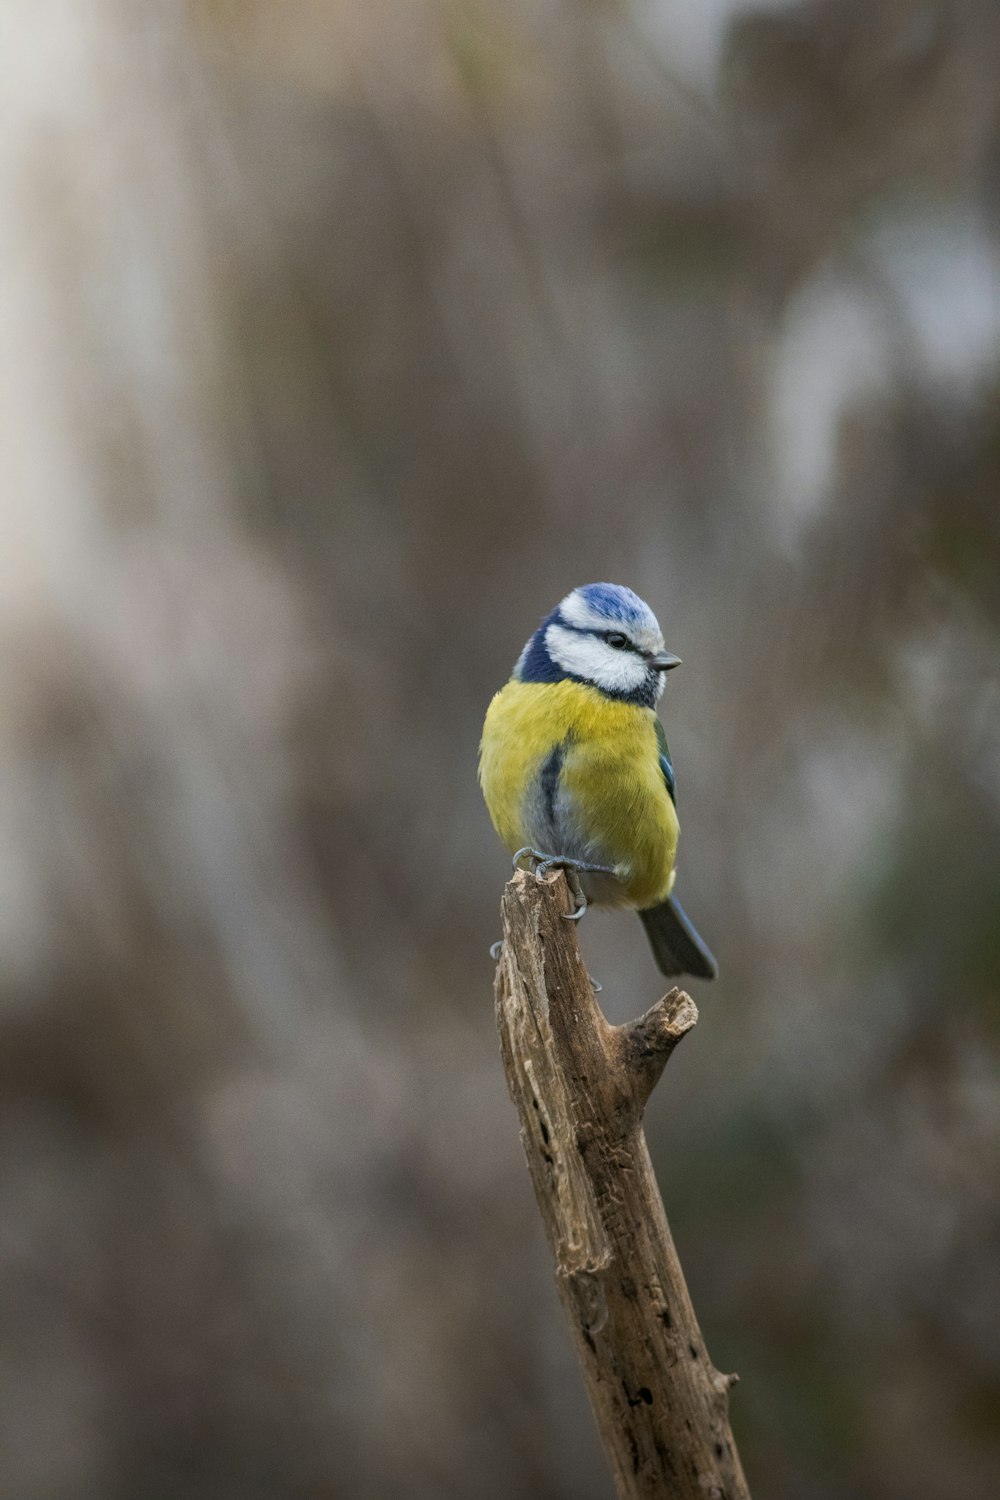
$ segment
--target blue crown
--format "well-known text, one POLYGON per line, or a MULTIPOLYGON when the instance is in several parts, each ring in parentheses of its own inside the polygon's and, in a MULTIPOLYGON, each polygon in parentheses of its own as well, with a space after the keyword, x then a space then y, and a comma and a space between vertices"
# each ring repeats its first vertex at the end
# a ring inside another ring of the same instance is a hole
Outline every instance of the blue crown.
POLYGON ((657 622, 649 606, 632 590, 625 586, 604 582, 583 585, 574 590, 570 598, 576 597, 582 600, 591 611, 609 624, 620 624, 628 626, 656 628, 657 622))

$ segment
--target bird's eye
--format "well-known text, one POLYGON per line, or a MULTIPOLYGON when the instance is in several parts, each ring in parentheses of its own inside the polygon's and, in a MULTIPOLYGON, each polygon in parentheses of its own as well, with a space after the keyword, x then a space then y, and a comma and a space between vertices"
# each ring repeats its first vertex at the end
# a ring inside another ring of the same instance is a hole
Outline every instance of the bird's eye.
POLYGON ((610 632, 605 637, 607 643, 615 649, 625 649, 629 644, 628 639, 623 633, 615 632, 610 632))

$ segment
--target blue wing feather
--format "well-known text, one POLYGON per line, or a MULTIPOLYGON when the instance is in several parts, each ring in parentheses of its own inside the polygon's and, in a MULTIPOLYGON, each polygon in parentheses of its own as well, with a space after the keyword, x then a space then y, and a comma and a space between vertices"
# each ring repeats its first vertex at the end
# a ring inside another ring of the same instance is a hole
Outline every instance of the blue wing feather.
POLYGON ((672 802, 676 805, 676 782, 675 775, 664 730, 660 721, 657 718, 655 722, 657 739, 659 750, 659 760, 660 768, 672 802))

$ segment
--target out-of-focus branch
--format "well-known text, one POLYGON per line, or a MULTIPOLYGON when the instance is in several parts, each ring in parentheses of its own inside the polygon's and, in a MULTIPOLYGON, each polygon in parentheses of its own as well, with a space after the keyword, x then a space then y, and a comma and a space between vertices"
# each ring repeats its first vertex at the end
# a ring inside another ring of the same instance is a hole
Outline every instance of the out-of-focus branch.
POLYGON ((575 927, 563 918, 572 908, 564 876, 558 872, 541 881, 521 871, 509 882, 503 897, 503 947, 496 980, 497 1018, 508 1085, 521 1119, 522 1137, 536 1195, 556 1263, 557 1286, 574 1335, 593 1410, 621 1500, 659 1495, 678 1500, 750 1500, 729 1424, 727 1391, 736 1378, 716 1372, 705 1348, 669 1230, 640 1123, 645 1104, 675 1046, 698 1019, 690 997, 675 988, 640 1019, 619 1027, 608 1025, 596 1002, 578 950, 575 927))

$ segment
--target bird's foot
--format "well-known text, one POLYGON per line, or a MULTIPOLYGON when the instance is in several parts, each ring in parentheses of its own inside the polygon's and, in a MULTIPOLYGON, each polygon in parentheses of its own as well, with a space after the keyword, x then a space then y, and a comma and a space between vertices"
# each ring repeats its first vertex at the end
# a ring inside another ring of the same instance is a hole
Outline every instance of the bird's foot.
POLYGON ((580 880, 580 875, 588 873, 605 874, 614 877, 615 871, 609 867, 564 856, 546 854, 528 845, 513 855, 513 869, 519 869, 522 859, 530 858, 536 877, 542 879, 553 869, 560 868, 566 873, 568 883, 577 903, 576 911, 565 915, 565 920, 579 921, 586 912, 588 905, 580 880))
POLYGON ((521 867, 521 860, 530 857, 532 866, 537 869, 538 866, 552 857, 530 846, 525 846, 517 851, 512 858, 512 868, 517 872, 521 867))

